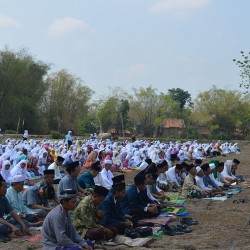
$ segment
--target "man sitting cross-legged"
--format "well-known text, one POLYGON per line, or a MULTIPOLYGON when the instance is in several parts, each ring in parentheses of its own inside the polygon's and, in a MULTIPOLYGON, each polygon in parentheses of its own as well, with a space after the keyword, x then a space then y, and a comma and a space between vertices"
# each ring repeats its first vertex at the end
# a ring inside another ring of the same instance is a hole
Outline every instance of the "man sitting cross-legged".
POLYGON ((124 181, 124 175, 120 175, 112 178, 114 183, 108 195, 105 199, 102 204, 102 206, 104 213, 104 223, 107 227, 111 226, 115 226, 117 229, 119 234, 122 234, 126 228, 132 228, 133 226, 133 222, 125 217, 127 216, 123 214, 122 208, 120 204, 121 199, 123 199, 125 194, 125 184, 122 180, 122 177, 124 181))
POLYGON ((23 201, 23 197, 22 193, 25 179, 22 175, 17 175, 13 177, 12 178, 11 185, 7 190, 6 197, 8 200, 11 206, 20 217, 27 220, 32 227, 41 226, 43 221, 39 221, 42 216, 39 212, 36 212, 30 209, 26 206, 24 205, 23 201))
POLYGON ((78 234, 76 230, 72 224, 70 216, 69 211, 73 211, 77 205, 77 195, 76 190, 71 190, 63 190, 59 195, 60 205, 56 206, 53 210, 49 212, 44 222, 42 230, 43 239, 42 244, 43 242, 43 250, 50 250, 73 249, 71 250, 86 248, 84 249, 93 250, 91 242, 85 240, 78 234))
POLYGON ((13 210, 5 196, 7 189, 7 185, 5 181, 0 174, 0 240, 5 242, 10 240, 10 238, 15 238, 22 233, 30 234, 29 231, 28 226, 29 228, 29 223, 25 220, 23 221, 17 213, 13 210), (3 216, 8 214, 11 216, 7 219, 4 219, 3 216))
POLYGON ((101 219, 104 219, 104 212, 97 207, 101 204, 108 193, 108 189, 101 186, 95 186, 93 193, 86 197, 80 202, 75 211, 73 217, 73 223, 77 231, 83 238, 87 239, 100 241, 101 240, 107 240, 111 239, 116 236, 117 232, 116 228, 109 228, 103 227, 100 223, 101 219))
POLYGON ((153 200, 149 199, 147 192, 146 184, 145 179, 145 175, 141 174, 139 174, 135 176, 134 180, 134 184, 130 186, 129 187, 124 197, 121 202, 122 209, 124 214, 128 214, 132 216, 138 216, 139 219, 146 218, 154 217, 158 216, 160 212, 160 208, 153 200))

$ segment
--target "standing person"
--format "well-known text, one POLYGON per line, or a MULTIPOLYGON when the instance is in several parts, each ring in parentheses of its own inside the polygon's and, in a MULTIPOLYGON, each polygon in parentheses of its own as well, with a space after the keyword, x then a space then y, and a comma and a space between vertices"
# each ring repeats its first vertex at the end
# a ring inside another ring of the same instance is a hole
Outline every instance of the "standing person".
POLYGON ((24 130, 23 139, 23 141, 28 140, 28 130, 24 130))
POLYGON ((69 190, 64 190, 60 193, 59 197, 60 201, 60 205, 54 208, 47 216, 43 224, 42 232, 43 238, 43 250, 58 250, 66 248, 70 250, 86 248, 84 249, 92 250, 93 245, 90 241, 86 241, 78 234, 76 230, 72 224, 71 219, 69 212, 74 210, 77 205, 77 195, 76 190, 72 190, 68 189, 69 190))
POLYGON ((54 175, 55 173, 54 180, 54 184, 59 184, 59 183, 62 178, 62 176, 60 172, 60 168, 62 165, 64 161, 64 158, 60 156, 57 156, 56 161, 50 165, 49 164, 48 170, 54 170, 54 175))
POLYGON ((67 135, 65 136, 66 140, 66 143, 68 147, 69 148, 73 143, 72 131, 68 131, 67 135))

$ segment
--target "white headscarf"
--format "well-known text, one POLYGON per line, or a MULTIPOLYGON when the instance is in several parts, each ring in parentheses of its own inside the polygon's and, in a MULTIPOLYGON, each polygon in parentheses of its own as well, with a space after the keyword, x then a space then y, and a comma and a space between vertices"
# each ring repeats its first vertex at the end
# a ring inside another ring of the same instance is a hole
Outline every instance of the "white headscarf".
POLYGON ((10 182, 11 180, 11 176, 10 171, 12 170, 13 166, 11 166, 11 164, 9 160, 5 160, 2 165, 1 174, 3 178, 6 182, 10 182), (4 168, 7 166, 5 165, 10 165, 10 168, 8 169, 4 168))
POLYGON ((27 161, 25 160, 21 160, 10 172, 11 176, 22 175, 26 178, 24 179, 31 179, 30 173, 27 170, 27 161), (22 163, 25 163, 25 167, 23 169, 21 166, 22 163))

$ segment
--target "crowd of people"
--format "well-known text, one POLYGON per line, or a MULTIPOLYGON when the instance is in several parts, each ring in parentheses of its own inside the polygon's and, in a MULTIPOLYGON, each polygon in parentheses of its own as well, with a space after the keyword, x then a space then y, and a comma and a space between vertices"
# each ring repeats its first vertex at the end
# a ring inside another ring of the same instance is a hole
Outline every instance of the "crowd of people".
POLYGON ((110 240, 118 234, 123 234, 127 229, 139 226, 143 218, 157 217, 162 209, 166 207, 171 193, 178 194, 183 198, 197 198, 224 195, 224 190, 228 188, 232 183, 240 181, 235 172, 241 162, 235 158, 221 163, 215 159, 218 155, 239 154, 240 150, 237 143, 232 143, 216 141, 201 144, 197 141, 179 142, 166 142, 142 140, 127 140, 123 141, 107 139, 99 141, 95 135, 88 140, 74 139, 70 130, 65 139, 57 141, 28 139, 28 132, 26 130, 22 140, 6 139, 0 146, 0 241, 5 242, 14 237, 30 233, 29 228, 42 226, 43 244, 44 249, 82 248, 93 249, 93 241, 110 240), (138 170, 133 183, 129 185, 126 181, 126 174, 114 174, 114 171, 125 172, 132 169, 138 170), (211 156, 209 164, 202 162, 211 156))

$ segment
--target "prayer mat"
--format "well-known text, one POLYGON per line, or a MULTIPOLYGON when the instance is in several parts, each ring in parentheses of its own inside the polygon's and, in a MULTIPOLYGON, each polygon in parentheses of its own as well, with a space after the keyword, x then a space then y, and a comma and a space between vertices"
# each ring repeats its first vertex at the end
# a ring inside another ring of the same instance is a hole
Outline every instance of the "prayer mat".
POLYGON ((166 206, 167 207, 185 207, 188 205, 186 203, 182 204, 166 203, 168 202, 164 203, 166 206))
POLYGON ((138 221, 139 222, 150 222, 154 224, 155 225, 164 225, 171 222, 174 219, 173 216, 169 217, 159 216, 155 218, 145 218, 138 221))
POLYGON ((122 170, 121 171, 121 172, 126 173, 132 172, 136 170, 134 169, 124 169, 122 170))
POLYGON ((142 246, 146 247, 154 241, 153 239, 148 237, 142 238, 138 238, 132 239, 128 237, 121 235, 117 235, 115 238, 117 243, 119 244, 123 244, 128 246, 131 247, 144 247, 142 246))
POLYGON ((42 235, 40 234, 36 234, 38 235, 33 236, 35 235, 30 235, 20 236, 21 239, 32 243, 39 241, 42 237, 42 235))
POLYGON ((176 214, 185 212, 186 208, 181 207, 183 208, 168 207, 161 210, 170 214, 175 214, 176 216, 176 214))
POLYGON ((125 245, 131 247, 146 247, 154 241, 153 239, 148 237, 140 238, 130 239, 132 238, 122 235, 117 235, 113 240, 107 241, 102 241, 101 244, 103 245, 112 246, 125 245))
POLYGON ((208 198, 204 198, 202 199, 210 200, 214 200, 223 201, 227 200, 227 196, 223 196, 219 197, 214 197, 208 198))

